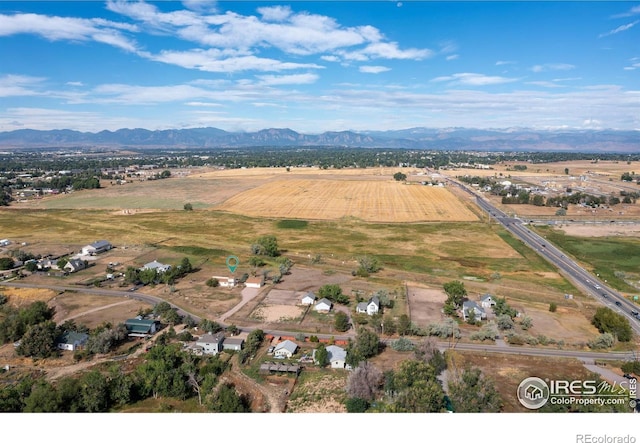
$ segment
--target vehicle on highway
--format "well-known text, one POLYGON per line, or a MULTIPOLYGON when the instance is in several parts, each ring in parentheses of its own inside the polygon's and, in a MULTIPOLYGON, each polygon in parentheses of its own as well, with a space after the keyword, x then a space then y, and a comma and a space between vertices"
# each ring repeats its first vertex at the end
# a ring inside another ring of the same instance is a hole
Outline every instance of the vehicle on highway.
POLYGON ((630 380, 636 380, 638 379, 634 376, 630 374, 626 373, 622 376, 630 380))
POLYGON ((606 293, 602 293, 602 297, 604 298, 608 298, 607 294, 606 293))
POLYGON ((630 311, 631 315, 632 315, 637 317, 639 314, 639 312, 635 310, 632 310, 630 311))
POLYGON ((621 306, 621 302, 617 301, 615 301, 616 306, 621 306))

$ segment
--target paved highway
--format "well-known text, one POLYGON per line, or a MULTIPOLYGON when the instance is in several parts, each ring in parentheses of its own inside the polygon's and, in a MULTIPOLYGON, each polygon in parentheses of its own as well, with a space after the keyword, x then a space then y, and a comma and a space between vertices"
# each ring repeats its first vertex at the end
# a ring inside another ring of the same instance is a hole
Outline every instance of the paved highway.
POLYGON ((640 334, 640 315, 636 314, 639 308, 605 283, 592 275, 557 248, 542 237, 529 229, 521 219, 509 216, 504 212, 494 206, 487 200, 457 181, 444 177, 452 184, 459 187, 474 197, 479 207, 511 233, 556 267, 569 279, 576 285, 608 307, 628 318, 631 326, 636 334, 640 334))

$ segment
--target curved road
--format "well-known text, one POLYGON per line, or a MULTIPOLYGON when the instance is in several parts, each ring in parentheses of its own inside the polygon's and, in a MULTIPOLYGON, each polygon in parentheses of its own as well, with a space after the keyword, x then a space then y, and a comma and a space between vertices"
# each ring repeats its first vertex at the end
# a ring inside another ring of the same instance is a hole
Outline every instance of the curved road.
MULTIPOLYGON (((599 352, 520 347, 514 346, 499 346, 503 343, 487 344, 465 343, 457 342, 453 344, 447 341, 437 343, 441 351, 452 348, 464 351, 491 352, 493 353, 550 357, 576 358, 584 360, 634 360, 638 357, 635 352, 599 352)), ((45 285, 4 281, 0 283, 2 285, 20 288, 37 288, 50 289, 63 292, 68 291, 76 292, 80 291, 90 294, 129 298, 142 301, 153 305, 167 300, 139 292, 121 291, 93 288, 80 288, 72 286, 54 285, 45 285)), ((354 331, 340 335, 330 334, 313 334, 321 339, 349 340, 355 338, 354 331)), ((299 333, 283 330, 263 329, 264 333, 276 336, 294 336, 299 333)), ((172 307, 177 309, 178 313, 183 316, 189 315, 198 323, 202 318, 168 302, 172 307)), ((257 328, 247 327, 241 327, 245 331, 250 331, 257 328)), ((382 342, 387 343, 391 341, 382 339, 382 342)), ((220 323, 223 327, 228 326, 220 323)))

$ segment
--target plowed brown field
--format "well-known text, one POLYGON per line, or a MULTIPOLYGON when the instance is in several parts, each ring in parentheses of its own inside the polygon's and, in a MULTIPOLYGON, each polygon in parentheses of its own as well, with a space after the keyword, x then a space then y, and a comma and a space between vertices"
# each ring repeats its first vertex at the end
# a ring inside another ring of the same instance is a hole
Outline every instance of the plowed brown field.
POLYGON ((351 217, 373 222, 469 221, 477 221, 477 217, 461 200, 445 188, 416 185, 408 185, 390 181, 328 180, 293 179, 272 181, 234 196, 215 209, 257 217, 292 218, 323 220, 330 220, 351 217))

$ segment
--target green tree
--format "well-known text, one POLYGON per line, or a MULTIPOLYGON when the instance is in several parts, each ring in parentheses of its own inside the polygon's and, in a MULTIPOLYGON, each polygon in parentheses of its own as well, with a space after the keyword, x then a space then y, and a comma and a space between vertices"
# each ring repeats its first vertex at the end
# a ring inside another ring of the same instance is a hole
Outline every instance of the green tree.
POLYGON ((109 403, 109 392, 106 377, 96 370, 93 370, 83 375, 80 380, 80 393, 82 405, 87 412, 104 412, 108 409, 109 403))
POLYGON ((265 255, 271 257, 276 257, 280 255, 277 239, 274 235, 264 235, 259 237, 256 241, 252 246, 252 253, 256 255, 265 255))
POLYGON ((411 322, 407 314, 402 314, 398 319, 398 321, 396 327, 398 334, 403 335, 401 336, 407 335, 412 333, 412 327, 411 322))
POLYGON ((10 257, 0 257, 0 270, 7 270, 12 269, 14 268, 15 264, 14 260, 10 257))
POLYGON ((356 344, 355 346, 358 353, 361 356, 365 359, 372 357, 378 354, 379 350, 380 342, 378 335, 374 332, 364 328, 360 328, 357 335, 356 340, 356 344))
POLYGON ((391 408, 392 412, 439 412, 444 410, 445 406, 445 393, 440 383, 436 377, 436 372, 433 367, 421 361, 413 360, 405 360, 400 363, 398 370, 394 372, 389 388, 393 393, 394 402, 391 408))
POLYGON ((345 304, 345 305, 349 303, 349 297, 342 293, 342 288, 337 284, 325 284, 319 288, 318 293, 319 297, 326 298, 334 303, 345 304))
POLYGON ((187 211, 192 211, 193 209, 193 207, 191 203, 185 203, 183 207, 184 210, 187 211))
POLYGON ((322 367, 326 366, 329 362, 329 357, 328 352, 324 344, 320 343, 321 344, 318 344, 315 350, 314 357, 315 361, 318 366, 322 367))
POLYGON ((217 391, 209 401, 208 403, 208 407, 211 411, 225 413, 237 413, 250 412, 249 406, 246 398, 239 396, 235 388, 232 384, 222 384, 217 391))
POLYGON ((350 397, 345 400, 345 406, 348 413, 362 413, 368 410, 370 405, 369 402, 361 398, 354 397, 350 397))
POLYGON ((16 352, 20 355, 30 357, 45 358, 50 356, 54 353, 56 348, 55 343, 57 333, 55 321, 47 321, 30 326, 26 333, 22 338, 16 352))
POLYGON ((401 172, 396 172, 393 176, 394 180, 399 181, 405 181, 407 178, 406 174, 405 174, 401 172))
POLYGON ((444 304, 449 304, 458 310, 462 304, 463 299, 466 297, 467 293, 466 289, 463 283, 457 280, 443 284, 444 291, 447 295, 447 300, 444 304))
POLYGON ((218 279, 215 278, 211 278, 206 281, 206 285, 209 287, 217 287, 219 286, 219 282, 218 279))
POLYGON ((346 332, 350 327, 349 318, 347 314, 341 311, 337 311, 334 318, 334 326, 337 332, 346 332))
POLYGON ((24 412, 38 412, 42 413, 59 412, 64 412, 61 407, 61 403, 56 389, 48 382, 40 378, 33 386, 29 395, 24 402, 24 412))
POLYGON ((607 332, 612 334, 616 337, 618 341, 627 342, 631 340, 633 336, 633 332, 627 318, 622 315, 615 312, 607 307, 599 307, 596 311, 591 323, 598 329, 600 333, 605 333, 607 332))
POLYGON ((480 369, 476 368, 470 369, 465 368, 462 373, 452 377, 449 381, 448 385, 449 389, 449 397, 456 412, 500 412, 503 405, 501 398, 492 380, 484 376, 480 369))
POLYGON ((171 177, 171 173, 170 170, 164 170, 160 173, 159 177, 162 179, 168 178, 171 177))

